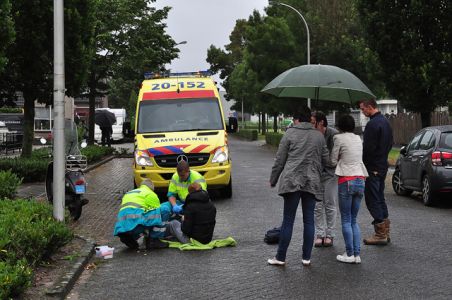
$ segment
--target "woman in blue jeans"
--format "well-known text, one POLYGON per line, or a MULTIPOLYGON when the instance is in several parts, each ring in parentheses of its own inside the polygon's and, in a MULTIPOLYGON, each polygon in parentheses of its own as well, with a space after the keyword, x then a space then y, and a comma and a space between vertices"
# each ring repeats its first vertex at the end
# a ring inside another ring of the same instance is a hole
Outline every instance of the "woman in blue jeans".
POLYGON ((361 263, 360 252, 360 246, 361 236, 357 218, 361 202, 363 198, 364 192, 365 179, 368 175, 367 171, 362 161, 362 142, 359 136, 354 134, 355 122, 353 118, 349 115, 344 115, 339 118, 337 126, 341 133, 334 136, 334 144, 331 155, 331 162, 336 165, 335 173, 338 177, 338 199, 340 212, 341 216, 342 232, 344 238, 346 250, 345 254, 337 255, 337 260, 346 263, 361 263))
POLYGON ((294 114, 294 125, 288 128, 280 142, 270 179, 270 186, 274 188, 279 181, 278 194, 284 198, 284 210, 280 238, 277 252, 275 257, 267 260, 268 264, 282 266, 286 264, 286 253, 291 240, 294 222, 300 199, 303 213, 303 230, 302 263, 305 266, 310 265, 311 253, 314 240, 314 215, 315 201, 323 199, 323 192, 320 179, 322 170, 325 164, 331 165, 329 155, 323 135, 317 130, 313 128, 310 122, 311 114, 309 108, 304 107, 302 111, 294 114))

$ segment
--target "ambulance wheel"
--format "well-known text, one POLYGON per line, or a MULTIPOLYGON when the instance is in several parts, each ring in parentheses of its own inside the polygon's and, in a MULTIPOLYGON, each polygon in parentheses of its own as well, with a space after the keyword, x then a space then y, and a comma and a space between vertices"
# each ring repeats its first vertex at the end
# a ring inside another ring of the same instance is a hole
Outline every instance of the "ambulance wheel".
POLYGON ((231 198, 232 196, 232 179, 231 177, 229 184, 223 189, 222 194, 224 198, 231 198))

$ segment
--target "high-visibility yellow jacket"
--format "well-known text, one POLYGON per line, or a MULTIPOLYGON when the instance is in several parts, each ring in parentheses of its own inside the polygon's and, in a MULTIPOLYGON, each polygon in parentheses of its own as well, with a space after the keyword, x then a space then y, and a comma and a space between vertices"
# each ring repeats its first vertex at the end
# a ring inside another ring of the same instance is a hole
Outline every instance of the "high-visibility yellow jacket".
MULTIPOLYGON (((146 185, 141 185, 140 187, 128 192, 123 196, 120 209, 117 218, 114 229, 114 235, 116 236, 119 234, 132 231, 139 225, 141 225, 147 228, 154 227, 160 227, 164 228, 164 225, 162 221, 162 212, 158 196, 146 185)), ((170 211, 166 208, 164 215, 169 217, 170 211)))
POLYGON ((207 186, 206 181, 202 175, 196 171, 190 169, 190 174, 186 181, 181 182, 179 176, 176 172, 171 178, 168 190, 167 197, 173 196, 179 198, 183 203, 188 195, 188 186, 193 183, 199 183, 203 190, 207 191, 207 186))
POLYGON ((138 188, 130 191, 125 194, 122 199, 120 211, 126 208, 136 208, 141 209, 145 212, 160 207, 160 202, 158 197, 156 193, 149 188, 147 185, 142 185, 138 188))

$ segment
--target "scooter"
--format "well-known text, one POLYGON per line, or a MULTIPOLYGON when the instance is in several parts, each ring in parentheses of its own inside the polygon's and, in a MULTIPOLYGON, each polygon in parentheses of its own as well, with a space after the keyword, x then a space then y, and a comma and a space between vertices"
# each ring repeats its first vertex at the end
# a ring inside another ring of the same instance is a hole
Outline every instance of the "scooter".
MULTIPOLYGON (((89 200, 83 197, 86 192, 87 184, 84 173, 87 167, 87 160, 86 156, 80 154, 77 139, 77 132, 75 124, 66 124, 70 128, 65 127, 66 147, 65 183, 65 205, 68 209, 70 214, 74 221, 78 220, 81 215, 83 206, 88 204, 89 200)), ((48 164, 46 176, 45 188, 47 199, 50 203, 53 203, 53 160, 48 164)), ((81 148, 85 148, 87 146, 86 142, 81 142, 81 148)), ((41 143, 45 145, 47 141, 43 138, 41 138, 41 143)))

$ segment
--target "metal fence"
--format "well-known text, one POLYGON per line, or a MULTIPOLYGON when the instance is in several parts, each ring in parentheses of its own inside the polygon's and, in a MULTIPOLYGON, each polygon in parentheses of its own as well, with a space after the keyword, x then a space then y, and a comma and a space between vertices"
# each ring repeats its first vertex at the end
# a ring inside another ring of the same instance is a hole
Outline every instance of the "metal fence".
MULTIPOLYGON (((400 113, 396 115, 386 115, 389 121, 393 130, 394 144, 398 145, 402 145, 407 144, 413 135, 422 128, 422 126, 420 114, 416 113, 400 113)), ((431 112, 431 126, 446 125, 452 124, 452 118, 448 112, 431 112)))
POLYGON ((3 154, 7 154, 10 152, 21 151, 22 147, 23 135, 22 133, 12 133, 6 132, 8 133, 0 133, 0 153, 3 154))

